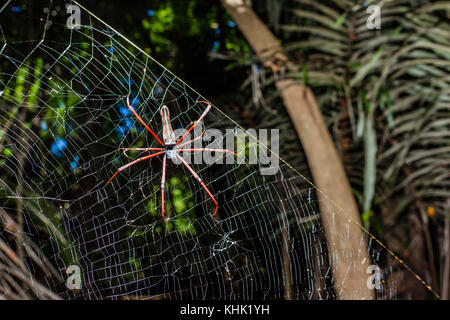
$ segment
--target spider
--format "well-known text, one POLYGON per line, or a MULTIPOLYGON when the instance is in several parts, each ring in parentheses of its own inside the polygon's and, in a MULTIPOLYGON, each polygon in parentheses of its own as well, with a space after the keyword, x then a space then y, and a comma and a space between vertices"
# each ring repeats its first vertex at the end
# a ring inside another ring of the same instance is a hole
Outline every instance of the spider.
POLYGON ((158 151, 157 153, 151 154, 137 159, 119 168, 109 180, 106 184, 105 187, 115 178, 118 173, 139 162, 150 159, 157 156, 164 155, 163 159, 161 185, 161 214, 164 222, 166 222, 165 217, 165 192, 166 170, 166 163, 167 159, 171 159, 178 158, 203 188, 215 204, 215 209, 212 215, 213 216, 218 212, 218 202, 200 177, 184 159, 180 156, 179 152, 189 152, 208 151, 230 153, 236 156, 236 153, 225 149, 198 148, 192 149, 186 149, 182 147, 195 141, 203 136, 204 132, 198 137, 189 141, 180 144, 183 140, 202 120, 207 114, 211 108, 211 104, 205 101, 196 101, 207 105, 206 109, 197 121, 193 123, 191 127, 177 140, 171 125, 170 115, 168 107, 165 104, 161 109, 161 114, 163 129, 163 141, 157 136, 135 111, 130 104, 128 94, 127 99, 127 106, 133 114, 139 121, 153 136, 161 146, 160 148, 121 148, 121 150, 130 151, 128 150, 145 151, 158 151))

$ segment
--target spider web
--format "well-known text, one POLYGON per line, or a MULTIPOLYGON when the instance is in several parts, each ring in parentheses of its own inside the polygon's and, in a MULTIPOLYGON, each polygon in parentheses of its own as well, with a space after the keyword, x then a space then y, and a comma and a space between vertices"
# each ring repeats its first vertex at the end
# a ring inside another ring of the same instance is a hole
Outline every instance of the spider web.
MULTIPOLYGON (((82 24, 79 29, 67 29, 66 1, 10 1, 0 6, 0 93, 0 179, 0 223, 4 225, 0 233, 0 278, 29 279, 42 287, 38 290, 28 286, 29 295, 44 298, 52 297, 48 290, 63 298, 102 299, 314 299, 334 299, 336 295, 327 238, 320 220, 316 190, 303 176, 281 160, 277 174, 261 175, 262 164, 238 163, 192 164, 219 203, 218 217, 211 217, 215 206, 204 190, 185 168, 168 161, 166 195, 167 224, 162 221, 160 191, 162 158, 154 158, 123 171, 106 187, 106 182, 118 168, 148 153, 144 152, 125 152, 119 148, 160 147, 125 106, 128 94, 135 110, 161 138, 162 132, 160 109, 164 103, 170 107, 173 128, 186 128, 204 112, 206 106, 196 101, 206 100, 163 66, 141 51, 113 29, 85 10, 81 11, 82 24), (31 20, 33 39, 17 38, 11 27, 26 18, 31 20), (67 287, 68 270, 74 265, 81 269, 82 289, 74 290, 67 287), (17 254, 4 250, 7 245, 13 246, 17 254), (11 270, 16 263, 20 271, 11 270)), ((204 120, 204 128, 213 128, 229 133, 241 127, 215 105, 204 120)), ((368 244, 361 238, 361 252, 369 252, 373 263, 383 266, 384 250, 369 237, 368 244)), ((396 294, 395 284, 387 279, 376 292, 378 298, 393 298, 396 294)), ((252 138, 244 147, 248 149, 265 147, 252 138)), ((393 270, 384 268, 383 279, 393 270)), ((339 214, 337 210, 325 214, 339 214)))

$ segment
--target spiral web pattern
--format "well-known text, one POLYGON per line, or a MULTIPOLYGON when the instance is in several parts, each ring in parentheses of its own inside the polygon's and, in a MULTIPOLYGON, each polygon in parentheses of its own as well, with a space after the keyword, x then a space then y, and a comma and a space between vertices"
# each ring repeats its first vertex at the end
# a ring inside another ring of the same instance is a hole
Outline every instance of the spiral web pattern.
MULTIPOLYGON (((162 221, 160 191, 162 158, 152 158, 123 171, 106 187, 106 182, 118 168, 148 153, 144 152, 125 152, 119 148, 160 146, 124 105, 128 94, 136 111, 162 139, 160 108, 164 103, 170 108, 173 128, 188 128, 204 111, 205 105, 196 101, 206 100, 169 71, 133 46, 108 26, 82 10, 82 23, 79 29, 66 28, 65 1, 33 1, 33 9, 43 13, 32 22, 38 37, 27 39, 17 38, 8 27, 17 19, 25 18, 30 1, 10 1, 0 10, 0 134, 0 203, 1 245, 11 244, 19 252, 15 258, 0 249, 0 262, 7 267, 18 263, 23 274, 62 298, 105 299, 276 299, 289 297, 295 299, 332 299, 336 296, 325 234, 320 219, 315 189, 283 161, 276 175, 261 175, 261 164, 238 163, 228 164, 192 164, 219 203, 218 217, 211 217, 215 205, 185 167, 168 162, 166 196, 167 224, 162 221), (74 290, 67 287, 68 267, 74 265, 81 269, 82 289, 74 290), (9 217, 18 217, 12 224, 9 217)), ((204 128, 237 129, 238 125, 214 106, 204 121, 204 128)), ((384 260, 373 242, 368 243, 374 262, 384 260)), ((376 292, 380 297, 393 296, 395 289, 383 287, 376 292)), ((1 275, 20 279, 11 270, 3 268, 1 275)), ((260 147, 258 141, 250 139, 247 149, 260 147)), ((36 297, 50 297, 41 291, 36 297)))

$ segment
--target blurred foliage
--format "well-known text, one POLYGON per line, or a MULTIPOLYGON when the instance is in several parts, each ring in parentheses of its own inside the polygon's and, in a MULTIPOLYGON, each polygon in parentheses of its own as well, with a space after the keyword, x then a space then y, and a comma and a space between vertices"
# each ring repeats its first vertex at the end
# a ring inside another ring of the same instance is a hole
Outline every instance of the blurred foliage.
POLYGON ((130 6, 119 0, 111 1, 81 1, 93 12, 99 12, 104 20, 130 39, 146 52, 150 54, 158 61, 176 74, 198 91, 209 96, 221 95, 238 91, 239 85, 245 76, 245 70, 226 71, 227 61, 210 59, 211 53, 232 53, 243 57, 251 52, 245 40, 240 35, 235 24, 222 6, 220 1, 196 0, 181 1, 173 0, 158 0, 150 2, 135 3, 130 6), (118 15, 118 11, 126 13, 118 15))
MULTIPOLYGON (((313 89, 339 151, 359 205, 363 224, 387 243, 389 247, 404 257, 420 256, 412 264, 418 266, 427 259, 428 270, 422 270, 437 291, 440 270, 443 266, 444 254, 442 248, 444 220, 449 218, 449 210, 450 92, 449 74, 450 64, 450 26, 448 22, 449 4, 421 1, 393 1, 381 3, 381 29, 368 29, 366 22, 369 16, 367 7, 377 2, 333 1, 320 2, 309 0, 285 1, 281 12, 267 9, 280 5, 274 0, 267 0, 255 5, 259 15, 272 22, 270 26, 294 60, 295 66, 284 71, 284 75, 308 86, 313 89), (419 218, 424 235, 411 232, 411 214, 419 218), (413 240, 423 243, 424 252, 411 254, 413 240)), ((257 67, 244 84, 249 101, 261 113, 271 114, 275 105, 280 103, 279 93, 274 90, 273 82, 281 74, 257 67)), ((282 118, 286 124, 289 118, 278 109, 273 119, 282 118)), ((249 57, 244 65, 254 65, 258 63, 249 57)), ((298 167, 302 164, 295 158, 292 163, 298 167)))
MULTIPOLYGON (((368 4, 354 4, 350 1, 319 3, 307 0, 299 0, 294 8, 286 10, 292 13, 292 21, 282 26, 292 40, 295 34, 302 41, 289 41, 285 47, 299 59, 299 69, 306 65, 308 84, 314 88, 340 150, 356 193, 363 192, 361 206, 365 212, 390 199, 397 199, 399 206, 393 211, 397 214, 405 210, 407 205, 419 201, 435 209, 442 218, 449 213, 445 203, 448 192, 449 93, 449 81, 450 35, 444 9, 426 4, 416 7, 406 2, 390 2, 382 5, 382 26, 380 30, 369 30, 366 25, 368 4), (412 186, 417 192, 419 199, 412 195, 407 185, 412 186), (407 203, 399 201, 399 197, 409 199, 407 203), (405 174, 405 166, 412 174, 405 174)), ((289 76, 304 82, 304 73, 289 72, 289 76)))

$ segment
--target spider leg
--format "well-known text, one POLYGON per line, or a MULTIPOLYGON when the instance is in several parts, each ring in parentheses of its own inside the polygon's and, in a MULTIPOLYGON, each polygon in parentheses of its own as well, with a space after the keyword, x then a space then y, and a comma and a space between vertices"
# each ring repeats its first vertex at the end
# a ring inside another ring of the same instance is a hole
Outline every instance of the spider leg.
POLYGON ((161 148, 120 148, 120 150, 129 151, 161 151, 165 149, 161 148))
POLYGON ((163 162, 162 172, 161 187, 161 203, 162 217, 164 222, 166 222, 165 219, 165 189, 166 163, 166 155, 164 155, 163 162))
POLYGON ((127 98, 127 106, 134 115, 141 123, 155 138, 161 145, 165 145, 163 143, 157 136, 150 128, 140 117, 135 111, 131 105, 130 106, 129 97, 131 95, 128 95, 127 98))
POLYGON ((194 149, 177 149, 177 151, 186 152, 206 151, 220 152, 229 153, 234 155, 237 156, 237 154, 236 153, 226 149, 220 149, 202 148, 198 148, 194 149))
POLYGON ((137 163, 151 158, 162 154, 165 152, 163 151, 160 152, 139 158, 138 159, 133 161, 130 163, 123 166, 119 168, 116 172, 110 179, 106 184, 105 187, 108 185, 119 172, 137 163))
POLYGON ((189 132, 193 130, 201 121, 207 114, 211 108, 211 104, 205 101, 198 101, 196 102, 201 102, 207 104, 207 106, 205 110, 198 120, 194 122, 194 123, 185 133, 177 142, 176 144, 179 144, 189 132))
POLYGON ((215 210, 213 214, 211 215, 213 216, 217 213, 218 209, 218 203, 210 191, 206 186, 203 181, 200 177, 189 165, 182 157, 177 154, 177 157, 180 159, 183 164, 190 172, 194 177, 200 184, 203 187, 214 203, 215 205, 215 210))
POLYGON ((194 142, 203 137, 203 136, 206 131, 207 130, 204 130, 201 135, 189 141, 188 141, 176 146, 176 148, 179 148, 190 143, 194 142))

